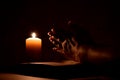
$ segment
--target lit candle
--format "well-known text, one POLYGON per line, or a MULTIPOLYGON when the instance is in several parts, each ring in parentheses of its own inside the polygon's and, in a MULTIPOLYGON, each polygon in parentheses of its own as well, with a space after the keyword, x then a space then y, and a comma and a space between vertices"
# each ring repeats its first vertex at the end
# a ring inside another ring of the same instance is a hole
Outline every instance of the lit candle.
POLYGON ((29 59, 35 61, 33 60, 38 60, 39 59, 42 46, 42 40, 39 38, 37 38, 35 33, 32 33, 32 37, 26 39, 26 51, 29 58, 29 59))

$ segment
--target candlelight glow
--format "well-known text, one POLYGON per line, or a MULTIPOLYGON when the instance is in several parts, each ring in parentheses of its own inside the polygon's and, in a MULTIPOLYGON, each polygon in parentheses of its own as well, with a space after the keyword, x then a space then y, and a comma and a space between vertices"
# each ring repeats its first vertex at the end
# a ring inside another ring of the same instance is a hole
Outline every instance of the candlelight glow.
POLYGON ((39 60, 42 46, 42 39, 37 37, 35 32, 34 31, 31 35, 32 37, 26 39, 26 52, 30 61, 32 60, 35 61, 39 60))
POLYGON ((35 38, 36 37, 36 33, 33 32, 32 34, 32 38, 35 38))

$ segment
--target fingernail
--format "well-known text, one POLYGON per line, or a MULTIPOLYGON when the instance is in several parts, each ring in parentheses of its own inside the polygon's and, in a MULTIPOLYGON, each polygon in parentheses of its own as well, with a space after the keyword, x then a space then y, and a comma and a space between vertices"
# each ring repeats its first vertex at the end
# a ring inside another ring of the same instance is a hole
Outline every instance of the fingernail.
POLYGON ((55 30, 52 28, 51 30, 53 34, 55 34, 55 30))
POLYGON ((52 41, 51 37, 49 37, 49 40, 52 41))
POLYGON ((50 35, 50 32, 48 32, 47 35, 50 35))
POLYGON ((60 40, 58 37, 57 41, 59 42, 60 40))
POLYGON ((55 41, 51 42, 54 44, 55 44, 55 41))
POLYGON ((51 39, 54 39, 54 36, 51 36, 51 39))
POLYGON ((53 32, 54 30, 52 27, 51 31, 53 32))

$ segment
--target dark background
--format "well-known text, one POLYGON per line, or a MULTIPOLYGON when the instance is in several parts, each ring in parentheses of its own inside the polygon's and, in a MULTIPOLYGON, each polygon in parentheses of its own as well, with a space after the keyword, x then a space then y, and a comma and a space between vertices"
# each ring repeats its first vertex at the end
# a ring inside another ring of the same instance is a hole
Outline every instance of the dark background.
POLYGON ((119 51, 119 24, 119 12, 119 8, 117 4, 116 3, 118 2, 107 2, 100 0, 72 0, 67 1, 49 0, 23 0, 19 0, 15 1, 9 0, 11 1, 1 1, 0 4, 0 20, 1 18, 0 25, 0 47, 1 45, 0 52, 0 64, 8 64, 15 63, 24 62, 25 58, 25 39, 29 37, 30 37, 31 32, 36 32, 43 42, 41 57, 41 61, 56 61, 62 59, 61 55, 55 54, 52 50, 52 44, 49 42, 47 32, 51 30, 51 25, 56 24, 61 25, 65 24, 69 20, 71 20, 81 25, 87 26, 85 28, 89 31, 93 38, 96 43, 110 46, 115 49, 119 51))

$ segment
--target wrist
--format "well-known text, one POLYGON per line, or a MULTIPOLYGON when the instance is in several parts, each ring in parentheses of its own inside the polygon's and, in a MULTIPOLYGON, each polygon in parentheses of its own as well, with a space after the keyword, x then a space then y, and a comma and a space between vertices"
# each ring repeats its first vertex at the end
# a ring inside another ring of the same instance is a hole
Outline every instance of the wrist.
POLYGON ((79 51, 79 55, 78 56, 81 63, 87 63, 88 61, 88 55, 89 47, 87 46, 80 46, 78 50, 79 51))

